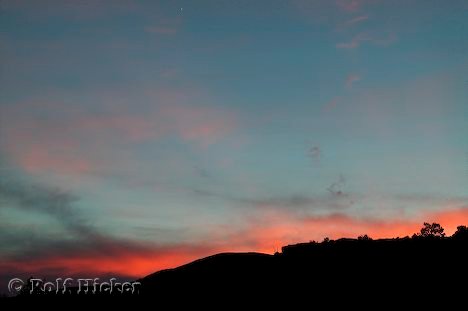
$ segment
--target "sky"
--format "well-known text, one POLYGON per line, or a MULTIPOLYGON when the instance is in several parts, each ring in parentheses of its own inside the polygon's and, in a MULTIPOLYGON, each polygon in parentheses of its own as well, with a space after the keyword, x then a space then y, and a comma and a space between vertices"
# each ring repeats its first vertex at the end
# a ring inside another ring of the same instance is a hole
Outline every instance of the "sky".
POLYGON ((212 254, 229 251, 254 251, 272 253, 288 244, 369 234, 372 238, 401 237, 418 232, 424 221, 439 222, 451 235, 458 225, 468 225, 468 0, 368 0, 214 1, 4 0, 0 2, 0 272, 0 280, 21 276, 116 276, 135 278, 212 254))

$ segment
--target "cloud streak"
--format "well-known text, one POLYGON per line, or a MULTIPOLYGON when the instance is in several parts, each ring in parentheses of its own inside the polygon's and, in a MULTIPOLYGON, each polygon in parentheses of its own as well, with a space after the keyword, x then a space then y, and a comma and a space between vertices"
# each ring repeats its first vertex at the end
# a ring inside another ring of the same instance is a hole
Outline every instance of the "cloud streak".
POLYGON ((85 218, 78 213, 74 205, 78 198, 71 194, 58 189, 16 180, 0 183, 0 200, 1 212, 9 213, 11 209, 49 216, 60 223, 63 230, 63 234, 57 234, 46 224, 31 226, 23 219, 14 221, 6 219, 0 220, 0 255, 2 259, 0 266, 0 279, 5 280, 14 277, 28 277, 32 275, 39 277, 79 276, 96 277, 110 274, 114 276, 138 277, 157 270, 176 266, 182 264, 214 251, 208 246, 179 243, 166 245, 143 242, 115 237, 87 224, 85 218), (72 238, 65 233, 73 233, 72 238))
POLYGON ((355 83, 361 80, 361 76, 356 74, 349 74, 346 79, 346 80, 345 84, 347 88, 351 88, 353 85, 355 83))
POLYGON ((362 44, 368 42, 376 46, 384 47, 389 46, 396 42, 398 39, 397 35, 393 31, 385 35, 379 35, 371 34, 367 32, 361 32, 356 35, 349 41, 336 44, 336 47, 339 49, 351 50, 359 48, 362 44))
POLYGON ((295 213, 302 214, 313 211, 342 211, 354 205, 351 199, 355 196, 349 195, 336 195, 334 192, 332 196, 328 195, 321 195, 309 196, 300 194, 296 194, 280 196, 275 196, 267 198, 258 198, 237 197, 232 195, 199 189, 195 189, 193 192, 198 196, 207 197, 212 197, 233 203, 237 207, 245 209, 253 209, 253 211, 289 211, 295 213))
POLYGON ((372 40, 372 38, 369 34, 365 33, 359 33, 351 39, 351 41, 340 43, 339 43, 335 46, 339 49, 355 49, 359 47, 363 42, 366 42, 372 40))
MULTIPOLYGON (((86 225, 84 219, 78 216, 72 205, 77 199, 69 194, 43 186, 14 183, 6 184, 2 183, 0 189, 0 196, 3 207, 8 202, 11 208, 42 213, 51 215, 69 228, 76 236, 72 240, 60 235, 48 234, 48 228, 43 228, 39 236, 32 227, 23 228, 17 223, 9 223, 4 220, 0 221, 0 247, 3 259, 0 264, 1 278, 35 276, 40 277, 75 276, 100 277, 108 275, 137 278, 161 269, 174 267, 204 256, 227 251, 256 251, 272 253, 274 249, 289 244, 312 240, 320 240, 327 236, 333 239, 344 237, 356 237, 365 233, 374 238, 381 238, 411 235, 419 230, 424 221, 439 222, 445 227, 448 234, 453 234, 457 225, 468 224, 468 205, 465 199, 439 202, 439 210, 421 211, 411 217, 392 217, 380 218, 369 216, 358 216, 349 213, 347 209, 327 210, 310 210, 308 207, 344 203, 336 208, 346 207, 342 197, 312 198, 297 196, 266 199, 241 199, 242 204, 246 205, 250 204, 260 208, 253 213, 246 213, 242 225, 225 224, 207 225, 204 234, 197 241, 160 244, 117 238, 86 225), (12 245, 16 246, 13 252, 7 253, 3 251, 12 245)), ((409 195, 397 199, 402 200, 425 200, 434 201, 433 197, 409 195)))
POLYGON ((454 205, 443 210, 428 212, 423 212, 410 218, 393 217, 384 219, 380 218, 351 216, 342 212, 333 213, 319 216, 315 215, 298 216, 284 211, 274 211, 253 217, 250 221, 250 225, 243 230, 232 234, 229 238, 234 243, 244 244, 256 250, 271 253, 274 248, 303 241, 315 240, 319 241, 326 237, 334 239, 345 237, 356 237, 363 234, 367 234, 373 238, 389 238, 409 236, 418 232, 424 221, 441 223, 449 235, 454 233, 458 225, 468 224, 468 205, 458 204, 454 205))
POLYGON ((157 34, 162 35, 176 35, 180 28, 182 23, 182 20, 179 16, 178 18, 174 18, 170 19, 166 18, 162 18, 157 21, 156 25, 149 26, 145 27, 145 31, 149 33, 157 34))
POLYGON ((344 176, 341 174, 340 173, 338 180, 332 183, 326 190, 334 196, 344 196, 345 194, 343 190, 346 184, 346 180, 344 176))
POLYGON ((321 146, 314 145, 316 146, 313 146, 309 149, 308 156, 314 161, 318 163, 320 163, 320 160, 322 155, 322 151, 320 147, 321 146))
MULTIPOLYGON (((125 146, 146 143, 154 144, 169 137, 198 148, 206 148, 221 141, 237 129, 238 125, 237 113, 214 105, 186 103, 186 96, 168 91, 160 91, 155 94, 151 92, 146 100, 153 104, 142 107, 139 112, 128 112, 124 109, 120 110, 117 103, 110 110, 103 103, 97 111, 91 111, 76 105, 35 102, 0 107, 2 114, 0 135, 3 153, 14 163, 30 173, 48 172, 71 175, 87 174, 100 172, 113 163, 122 164, 119 159, 128 158, 125 146), (53 115, 55 118, 42 118, 46 114, 53 115), (109 142, 103 145, 103 141, 109 142)), ((193 100, 198 100, 195 95, 193 100)))
POLYGON ((363 4, 364 1, 362 0, 336 0, 336 5, 337 3, 338 8, 347 12, 355 12, 359 10, 363 4))
POLYGON ((360 15, 362 16, 358 16, 351 19, 346 22, 345 23, 346 26, 352 26, 359 23, 363 22, 369 19, 370 18, 366 15, 360 15))
POLYGON ((11 208, 16 208, 28 212, 42 213, 52 217, 56 220, 60 222, 65 230, 70 231, 79 238, 92 238, 100 235, 92 227, 85 224, 83 218, 76 211, 73 205, 79 198, 67 192, 63 191, 58 188, 51 188, 38 184, 27 183, 15 181, 10 181, 4 180, 0 182, 0 201, 2 209, 11 208))

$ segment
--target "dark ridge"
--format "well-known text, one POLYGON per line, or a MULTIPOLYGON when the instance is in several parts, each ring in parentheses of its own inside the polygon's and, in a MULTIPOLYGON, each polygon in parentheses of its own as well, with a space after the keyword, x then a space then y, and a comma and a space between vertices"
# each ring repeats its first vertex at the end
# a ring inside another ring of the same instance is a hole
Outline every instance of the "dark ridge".
POLYGON ((212 296, 228 301, 247 300, 262 301, 268 297, 281 297, 285 299, 301 300, 311 296, 316 299, 330 295, 370 295, 390 298, 397 294, 399 298, 417 293, 439 296, 443 294, 468 293, 468 229, 462 225, 452 237, 446 237, 441 227, 436 224, 425 224, 420 233, 411 237, 373 240, 366 235, 353 239, 325 240, 321 243, 313 242, 284 246, 281 253, 270 255, 254 253, 233 253, 221 254, 204 258, 178 268, 157 272, 139 280, 142 284, 141 296, 172 297, 174 294, 209 301, 212 296))
MULTIPOLYGON (((138 295, 126 295, 138 299, 148 298, 152 300, 152 306, 160 307, 169 303, 174 306, 197 302, 208 303, 215 301, 220 301, 236 303, 253 302, 270 304, 277 300, 293 302, 323 301, 332 295, 336 300, 326 300, 330 302, 338 301, 344 297, 353 297, 357 299, 374 298, 392 300, 416 299, 420 297, 465 297, 468 292, 468 229, 461 225, 453 236, 447 238, 437 226, 428 231, 426 224, 420 233, 411 237, 373 240, 366 235, 353 239, 325 240, 321 243, 313 242, 284 246, 281 253, 277 252, 273 255, 258 253, 223 253, 203 258, 176 268, 159 271, 138 280, 141 284, 138 295)), ((104 293, 93 297, 110 297, 104 293)))

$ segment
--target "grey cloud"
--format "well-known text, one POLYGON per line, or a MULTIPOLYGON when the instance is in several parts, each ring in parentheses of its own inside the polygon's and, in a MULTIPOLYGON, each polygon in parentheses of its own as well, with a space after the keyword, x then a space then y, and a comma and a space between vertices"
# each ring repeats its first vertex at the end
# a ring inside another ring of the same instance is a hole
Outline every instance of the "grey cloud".
POLYGON ((16 208, 26 211, 32 211, 46 214, 54 218, 62 224, 64 228, 80 237, 89 237, 98 235, 98 232, 92 227, 86 223, 84 217, 78 213, 73 205, 80 198, 70 193, 57 188, 53 188, 38 184, 29 183, 16 180, 4 180, 0 182, 0 208, 16 208))
POLYGON ((266 198, 253 198, 237 197, 225 194, 213 192, 207 190, 195 189, 194 193, 200 196, 216 198, 232 202, 242 207, 250 207, 252 206, 260 208, 273 209, 279 209, 300 211, 315 210, 339 210, 351 207, 354 203, 351 196, 339 195, 324 195, 308 196, 297 194, 266 198))
POLYGON ((311 159, 317 162, 320 162, 320 159, 322 155, 322 151, 320 147, 321 146, 312 146, 309 150, 308 155, 311 159))
POLYGON ((343 189, 346 184, 346 180, 344 176, 341 174, 340 173, 338 180, 332 183, 327 189, 332 195, 337 196, 341 196, 345 195, 343 189))

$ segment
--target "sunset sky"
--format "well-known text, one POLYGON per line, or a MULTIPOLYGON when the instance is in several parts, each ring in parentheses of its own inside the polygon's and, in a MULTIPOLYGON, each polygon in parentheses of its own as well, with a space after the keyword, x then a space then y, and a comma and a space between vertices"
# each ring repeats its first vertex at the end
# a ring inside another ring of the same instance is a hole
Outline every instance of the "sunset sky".
POLYGON ((427 221, 439 221, 450 235, 458 225, 468 224, 468 0, 242 0, 180 1, 4 0, 0 2, 0 280, 24 275, 63 277, 79 275, 137 277, 222 251, 257 251, 272 253, 286 244, 369 234, 372 238, 412 235, 427 221))

